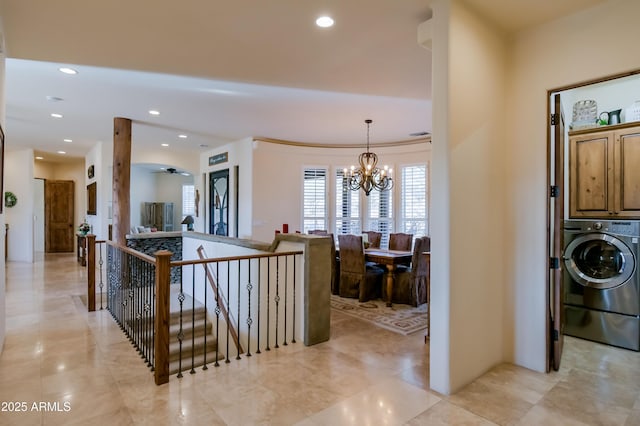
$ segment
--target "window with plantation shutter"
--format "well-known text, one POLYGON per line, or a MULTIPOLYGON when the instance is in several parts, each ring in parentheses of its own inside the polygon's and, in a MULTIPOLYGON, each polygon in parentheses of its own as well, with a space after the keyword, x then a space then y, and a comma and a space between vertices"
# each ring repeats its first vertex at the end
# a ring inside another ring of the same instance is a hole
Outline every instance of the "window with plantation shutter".
POLYGON ((416 238, 427 234, 427 168, 425 164, 401 167, 401 188, 400 229, 401 232, 413 234, 416 238))
POLYGON ((349 189, 347 179, 343 169, 338 169, 335 176, 336 180, 336 190, 335 235, 346 234, 354 234, 356 235, 361 233, 361 222, 360 195, 360 191, 353 191, 349 189))
POLYGON ((183 218, 189 215, 195 216, 195 185, 182 185, 182 216, 183 218))
POLYGON ((327 229, 328 220, 327 217, 327 168, 305 168, 303 174, 303 232, 307 234, 310 230, 319 229, 327 229))
POLYGON ((394 232, 393 215, 393 207, 392 203, 393 197, 393 190, 383 191, 374 190, 366 197, 368 210, 366 231, 376 231, 382 233, 381 243, 381 247, 388 247, 389 233, 394 232))

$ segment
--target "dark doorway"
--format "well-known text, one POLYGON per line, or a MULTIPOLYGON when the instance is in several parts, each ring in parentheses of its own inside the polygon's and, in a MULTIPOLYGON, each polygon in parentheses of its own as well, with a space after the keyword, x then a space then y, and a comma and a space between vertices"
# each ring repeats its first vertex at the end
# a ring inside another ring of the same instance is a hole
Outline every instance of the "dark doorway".
POLYGON ((45 251, 49 253, 66 252, 74 252, 74 247, 74 181, 57 181, 45 180, 45 251))
POLYGON ((210 173, 209 180, 210 193, 209 202, 210 206, 209 223, 209 234, 228 236, 229 234, 228 226, 229 218, 229 169, 226 169, 210 173))

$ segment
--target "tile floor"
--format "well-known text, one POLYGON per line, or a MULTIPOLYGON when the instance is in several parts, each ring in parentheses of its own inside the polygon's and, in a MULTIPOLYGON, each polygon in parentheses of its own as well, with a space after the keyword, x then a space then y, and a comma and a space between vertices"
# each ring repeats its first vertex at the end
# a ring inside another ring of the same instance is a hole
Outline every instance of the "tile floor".
POLYGON ((258 424, 281 425, 564 425, 640 425, 640 354, 567 337, 561 372, 543 374, 506 364, 498 366, 453 396, 445 396, 428 390, 428 348, 421 333, 405 337, 335 313, 332 319, 332 334, 329 342, 311 347, 295 344, 191 375, 186 374, 182 380, 172 377, 169 384, 158 387, 153 384, 152 375, 106 311, 88 313, 79 296, 84 292, 86 268, 78 267, 74 255, 52 255, 34 264, 8 263, 6 290, 7 328, 4 350, 0 357, 0 425, 146 425, 249 425, 258 424))

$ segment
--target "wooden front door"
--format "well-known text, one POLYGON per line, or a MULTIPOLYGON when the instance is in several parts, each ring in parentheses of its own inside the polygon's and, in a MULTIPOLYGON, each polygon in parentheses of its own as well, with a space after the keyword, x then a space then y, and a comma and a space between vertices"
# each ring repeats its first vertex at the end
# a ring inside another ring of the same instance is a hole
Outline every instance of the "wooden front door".
POLYGON ((74 252, 74 236, 75 232, 74 225, 74 181, 55 181, 47 180, 45 183, 45 251, 49 253, 64 252, 74 252))

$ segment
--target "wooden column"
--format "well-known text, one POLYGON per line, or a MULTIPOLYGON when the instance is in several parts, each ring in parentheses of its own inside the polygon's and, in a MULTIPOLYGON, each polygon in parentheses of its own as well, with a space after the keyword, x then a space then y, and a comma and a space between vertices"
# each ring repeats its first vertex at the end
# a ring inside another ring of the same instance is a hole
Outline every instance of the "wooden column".
POLYGON ((170 265, 172 252, 165 250, 161 250, 155 253, 156 261, 156 311, 154 328, 155 330, 154 348, 155 354, 154 377, 156 386, 169 382, 169 333, 170 301, 169 297, 170 291, 170 265))
POLYGON ((113 210, 113 241, 121 245, 126 245, 126 241, 125 237, 130 228, 130 181, 131 159, 131 134, 132 123, 130 119, 115 117, 114 122, 113 172, 113 186, 112 190, 113 210))
POLYGON ((95 311, 95 277, 96 273, 95 262, 96 240, 96 236, 92 234, 88 234, 86 237, 87 261, 88 290, 87 297, 87 303, 89 312, 95 311))

